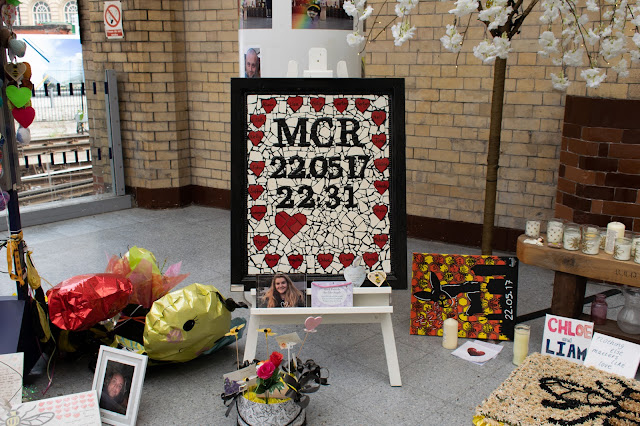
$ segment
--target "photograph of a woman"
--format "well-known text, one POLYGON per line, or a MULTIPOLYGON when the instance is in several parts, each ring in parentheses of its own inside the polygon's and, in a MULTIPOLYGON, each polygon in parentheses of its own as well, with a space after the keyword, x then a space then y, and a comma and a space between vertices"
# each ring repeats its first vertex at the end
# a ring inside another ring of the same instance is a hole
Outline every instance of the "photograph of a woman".
POLYGON ((306 288, 306 279, 304 274, 296 274, 301 276, 301 279, 295 278, 295 281, 286 274, 279 273, 272 276, 259 276, 258 286, 260 296, 258 302, 258 307, 266 308, 279 307, 302 307, 306 306, 306 298, 305 294, 306 288))

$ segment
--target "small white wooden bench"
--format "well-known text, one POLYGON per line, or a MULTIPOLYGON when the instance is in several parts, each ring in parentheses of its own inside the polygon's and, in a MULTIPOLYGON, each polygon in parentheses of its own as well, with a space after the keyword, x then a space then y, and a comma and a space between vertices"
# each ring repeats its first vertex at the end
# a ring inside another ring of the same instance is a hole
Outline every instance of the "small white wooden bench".
MULTIPOLYGON (((402 386, 391 315, 394 307, 390 305, 391 287, 371 288, 356 287, 353 291, 353 307, 307 307, 285 308, 256 308, 256 290, 252 288, 248 301, 251 305, 245 348, 244 359, 250 361, 255 358, 258 338, 258 329, 273 325, 292 324, 303 324, 306 318, 310 316, 322 316, 322 324, 375 323, 379 323, 381 327, 390 381, 391 386, 402 386)), ((307 289, 307 296, 309 301, 311 289, 307 289)))

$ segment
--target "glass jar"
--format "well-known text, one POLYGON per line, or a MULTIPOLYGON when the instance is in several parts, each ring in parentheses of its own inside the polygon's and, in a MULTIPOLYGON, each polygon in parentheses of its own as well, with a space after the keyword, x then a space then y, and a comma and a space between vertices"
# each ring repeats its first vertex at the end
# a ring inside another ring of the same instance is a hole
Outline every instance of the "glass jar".
POLYGON ((634 232, 633 232, 631 236, 632 241, 631 250, 631 258, 635 258, 638 248, 640 248, 640 233, 634 232))
POLYGON ((625 301, 624 306, 619 312, 617 317, 618 327, 624 332, 630 334, 640 334, 640 288, 624 286, 622 290, 625 301))
POLYGON ((547 222, 547 234, 546 232, 547 240, 547 246, 555 248, 562 248, 563 242, 563 235, 564 221, 560 219, 552 219, 547 222))
POLYGON ((530 326, 523 324, 517 324, 514 329, 513 363, 515 365, 520 365, 524 361, 528 354, 529 347, 530 333, 530 326))
POLYGON ((579 226, 575 224, 568 224, 564 226, 563 233, 563 248, 570 251, 576 251, 580 249, 581 237, 581 231, 579 226))
POLYGON ((589 233, 591 232, 587 232, 583 234, 582 244, 581 245, 582 253, 592 255, 598 255, 600 248, 600 243, 601 237, 599 232, 589 233))
POLYGON ((607 319, 607 310, 608 306, 606 300, 606 296, 603 294, 596 294, 595 299, 591 305, 591 320, 594 324, 601 325, 605 324, 607 319))
POLYGON ((617 238, 615 244, 614 248, 613 257, 618 260, 629 260, 631 257, 631 239, 623 237, 621 238, 617 238))
POLYGON ((540 235, 541 221, 539 220, 527 220, 526 222, 525 231, 525 235, 530 238, 538 238, 540 235))

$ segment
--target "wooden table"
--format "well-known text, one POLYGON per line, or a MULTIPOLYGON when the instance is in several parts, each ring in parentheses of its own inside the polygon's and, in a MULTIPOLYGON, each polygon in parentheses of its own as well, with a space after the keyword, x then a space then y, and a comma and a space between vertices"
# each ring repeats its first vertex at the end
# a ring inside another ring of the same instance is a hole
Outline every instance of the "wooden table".
MULTIPOLYGON (((528 237, 521 235, 517 241, 517 257, 523 263, 550 269, 555 271, 551 311, 553 315, 590 320, 589 315, 582 315, 587 279, 600 280, 612 283, 640 287, 640 264, 631 261, 620 261, 601 251, 599 255, 587 255, 579 251, 571 251, 522 243, 528 237)), ((636 342, 640 341, 640 336, 628 335, 619 329, 615 321, 608 320, 607 324, 595 326, 596 331, 613 336, 636 342)), ((543 235, 545 242, 547 235, 543 235)))

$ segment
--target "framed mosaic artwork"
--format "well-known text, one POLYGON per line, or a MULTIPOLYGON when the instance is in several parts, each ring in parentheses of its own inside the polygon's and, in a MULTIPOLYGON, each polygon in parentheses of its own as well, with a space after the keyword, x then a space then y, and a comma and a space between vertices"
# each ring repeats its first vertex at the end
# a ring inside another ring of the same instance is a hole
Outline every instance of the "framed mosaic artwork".
POLYGON ((247 289, 255 287, 257 275, 277 273, 306 273, 309 281, 343 279, 342 272, 359 258, 369 271, 382 270, 387 273, 390 285, 395 288, 406 288, 406 243, 404 81, 400 79, 231 79, 232 113, 231 185, 232 191, 231 242, 231 275, 233 283, 243 283, 247 289))
POLYGON ((411 317, 410 334, 421 335, 442 336, 442 326, 445 319, 454 317, 458 322, 458 337, 497 340, 513 340, 516 315, 518 261, 517 257, 423 253, 413 253, 412 278, 411 317))

